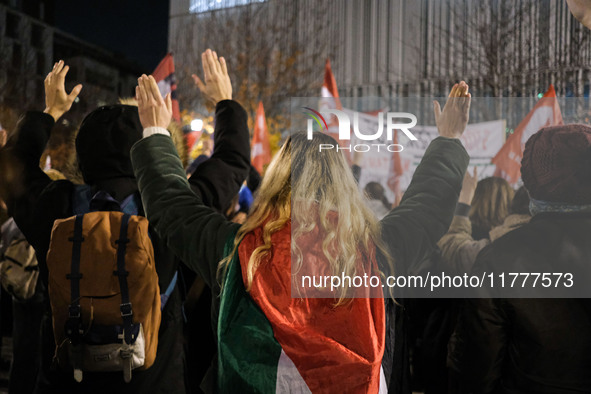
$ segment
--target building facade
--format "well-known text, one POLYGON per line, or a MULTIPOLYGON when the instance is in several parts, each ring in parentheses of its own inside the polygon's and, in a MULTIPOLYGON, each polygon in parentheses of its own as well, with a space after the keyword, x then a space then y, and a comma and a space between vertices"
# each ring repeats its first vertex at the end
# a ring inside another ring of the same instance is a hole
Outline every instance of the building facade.
MULTIPOLYGON (((341 96, 352 97, 378 96, 388 98, 401 97, 444 96, 451 82, 465 78, 479 96, 506 97, 535 97, 553 83, 559 96, 588 97, 591 77, 591 32, 578 23, 569 12, 565 1, 561 0, 330 0, 170 0, 169 46, 182 66, 184 53, 204 50, 203 38, 211 34, 224 35, 224 28, 212 33, 211 26, 201 22, 207 17, 216 16, 220 23, 238 13, 264 7, 274 9, 268 13, 279 19, 287 19, 286 15, 296 15, 295 23, 284 23, 294 40, 303 34, 318 32, 318 42, 327 43, 324 55, 309 60, 318 64, 317 79, 322 78, 324 59, 329 56, 341 96), (235 11, 224 13, 228 8, 235 11)), ((268 19, 274 29, 282 23, 268 19)), ((304 51, 315 51, 314 44, 304 51)))
POLYGON ((138 74, 148 71, 135 64, 125 60, 123 56, 81 40, 52 26, 52 1, 28 1, 0 0, 0 117, 0 123, 9 128, 14 127, 16 117, 29 109, 42 109, 44 104, 44 79, 54 63, 62 58, 70 67, 65 87, 70 90, 76 83, 82 83, 84 87, 79 99, 74 105, 68 116, 77 122, 88 112, 98 106, 117 102, 118 98, 133 96, 138 74))

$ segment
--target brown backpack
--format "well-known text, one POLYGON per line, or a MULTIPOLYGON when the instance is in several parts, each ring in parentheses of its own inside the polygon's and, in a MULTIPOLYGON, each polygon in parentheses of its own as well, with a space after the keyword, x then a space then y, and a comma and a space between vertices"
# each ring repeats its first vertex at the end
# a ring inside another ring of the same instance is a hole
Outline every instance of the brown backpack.
POLYGON ((97 211, 55 221, 46 263, 49 271, 48 288, 53 317, 53 327, 56 344, 56 357, 59 365, 73 367, 75 380, 81 382, 83 371, 122 371, 126 382, 130 382, 132 369, 148 369, 155 361, 161 315, 161 301, 152 243, 149 238, 147 218, 115 211, 97 211))

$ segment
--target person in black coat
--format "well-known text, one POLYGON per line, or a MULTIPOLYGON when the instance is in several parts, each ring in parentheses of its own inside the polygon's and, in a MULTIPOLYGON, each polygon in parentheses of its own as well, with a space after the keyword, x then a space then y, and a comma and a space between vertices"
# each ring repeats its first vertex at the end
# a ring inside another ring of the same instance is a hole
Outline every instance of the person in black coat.
POLYGON ((591 276, 591 127, 583 125, 561 125, 542 128, 527 141, 522 161, 522 180, 530 195, 530 210, 533 216, 530 222, 500 238, 487 247, 478 255, 472 274, 478 275, 494 273, 497 283, 478 295, 485 297, 467 300, 460 315, 459 324, 451 343, 451 352, 448 360, 460 386, 457 391, 464 393, 591 393, 591 292, 588 285, 591 276), (511 273, 541 274, 535 287, 533 275, 522 288, 524 274, 513 286, 511 273), (505 273, 504 288, 499 281, 499 275, 505 273))
MULTIPOLYGON (((44 112, 28 112, 20 122, 18 138, 10 151, 12 165, 20 170, 21 176, 10 183, 4 192, 9 211, 37 254, 42 280, 47 284, 48 275, 45 257, 47 253, 54 220, 73 216, 74 194, 81 189, 68 180, 52 182, 39 167, 39 161, 56 120, 69 110, 83 86, 77 85, 69 95, 65 92, 64 82, 68 67, 60 60, 45 81, 47 107, 44 112)), ((183 346, 183 324, 180 293, 177 285, 162 312, 157 355, 154 365, 145 371, 134 372, 130 383, 125 384, 121 373, 85 373, 83 383, 74 383, 71 372, 55 370, 51 365, 55 348, 49 306, 43 331, 43 350, 42 371, 38 384, 38 392, 129 393, 186 393, 185 362, 183 346)), ((89 114, 82 123, 76 142, 79 165, 86 184, 94 191, 104 190, 119 202, 138 191, 130 159, 130 147, 142 137, 142 127, 139 120, 137 106, 114 105, 99 108, 89 114)), ((250 151, 246 112, 239 106, 228 101, 216 106, 215 150, 212 155, 189 180, 193 190, 208 205, 219 210, 226 209, 248 175, 250 151)), ((150 227, 161 294, 170 286, 180 262, 150 227)))

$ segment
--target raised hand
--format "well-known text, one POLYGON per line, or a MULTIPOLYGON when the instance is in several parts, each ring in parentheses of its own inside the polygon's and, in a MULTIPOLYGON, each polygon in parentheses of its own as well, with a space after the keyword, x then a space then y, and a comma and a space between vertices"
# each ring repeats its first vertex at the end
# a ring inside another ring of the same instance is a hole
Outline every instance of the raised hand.
POLYGON ((55 121, 56 121, 71 108, 72 104, 80 92, 82 88, 81 84, 76 85, 68 95, 65 89, 65 78, 69 68, 61 59, 59 62, 55 63, 53 69, 47 76, 44 82, 45 88, 45 95, 46 107, 44 111, 53 117, 55 121))
POLYGON ((138 85, 136 88, 136 98, 138 102, 138 109, 140 121, 144 128, 155 127, 167 128, 170 123, 172 116, 172 103, 170 93, 163 99, 153 76, 142 75, 138 80, 138 85))
POLYGON ((469 91, 469 87, 463 80, 460 83, 453 86, 448 99, 442 111, 438 102, 434 100, 434 110, 436 123, 440 136, 450 138, 460 138, 464 131, 468 122, 471 98, 469 91))
POLYGON ((214 106, 219 102, 223 100, 232 100, 232 85, 228 74, 226 62, 222 56, 218 60, 217 53, 208 49, 202 54, 202 64, 204 72, 204 82, 195 74, 192 75, 195 83, 207 100, 209 100, 214 106))
POLYGON ((459 197, 459 202, 464 204, 471 205, 472 200, 474 196, 478 181, 477 167, 475 166, 473 171, 473 175, 470 175, 469 171, 466 172, 463 182, 461 191, 459 197))

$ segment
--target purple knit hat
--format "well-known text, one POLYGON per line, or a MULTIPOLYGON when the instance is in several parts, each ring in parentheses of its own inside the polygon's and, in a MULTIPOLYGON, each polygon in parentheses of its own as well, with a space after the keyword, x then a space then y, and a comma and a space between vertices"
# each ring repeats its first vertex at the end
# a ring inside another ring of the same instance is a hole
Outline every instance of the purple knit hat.
POLYGON ((530 137, 526 144, 521 164, 521 172, 524 185, 532 198, 539 200, 583 205, 584 204, 591 204, 591 127, 579 124, 564 125, 545 127, 530 137))

